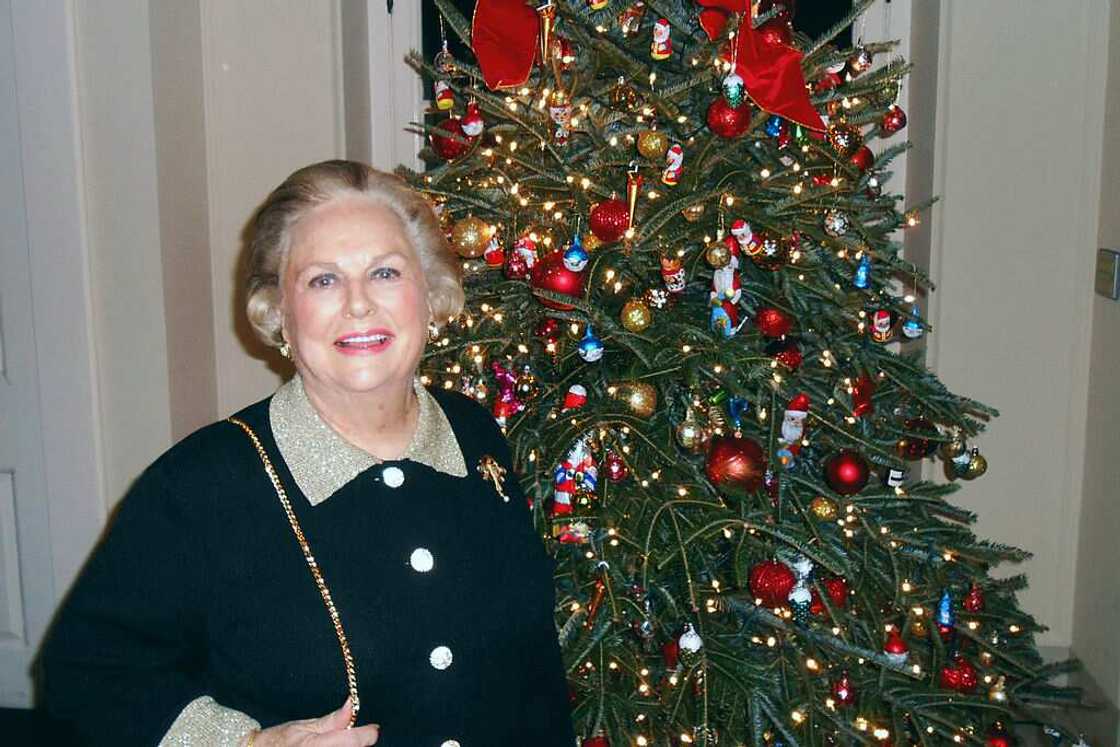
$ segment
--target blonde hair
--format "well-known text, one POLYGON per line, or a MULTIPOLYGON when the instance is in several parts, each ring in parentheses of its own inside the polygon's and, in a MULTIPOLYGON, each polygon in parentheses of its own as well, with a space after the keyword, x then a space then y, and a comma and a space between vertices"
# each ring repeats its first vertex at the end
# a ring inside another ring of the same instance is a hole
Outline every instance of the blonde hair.
POLYGON ((461 313, 465 301, 459 262, 449 246, 430 203, 399 177, 354 161, 330 160, 306 166, 294 172, 272 191, 254 215, 247 232, 249 263, 246 310, 251 327, 266 344, 277 347, 283 345, 280 278, 291 244, 291 231, 295 224, 315 207, 341 197, 361 196, 392 211, 400 220, 420 263, 428 287, 428 301, 435 324, 440 325, 461 313))

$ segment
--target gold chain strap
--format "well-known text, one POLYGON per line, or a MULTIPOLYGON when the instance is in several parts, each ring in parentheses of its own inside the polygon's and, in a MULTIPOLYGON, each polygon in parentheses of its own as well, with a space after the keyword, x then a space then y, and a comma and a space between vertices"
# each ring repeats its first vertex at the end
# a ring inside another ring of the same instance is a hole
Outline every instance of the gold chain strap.
POLYGON ((289 500, 272 464, 257 435, 249 425, 239 419, 230 417, 228 421, 240 427, 247 435, 255 447, 281 504, 313 578, 329 614, 338 639, 344 663, 351 706, 349 724, 352 728, 356 721, 360 706, 357 684, 356 669, 350 647, 340 618, 328 588, 307 540, 296 517, 289 500))

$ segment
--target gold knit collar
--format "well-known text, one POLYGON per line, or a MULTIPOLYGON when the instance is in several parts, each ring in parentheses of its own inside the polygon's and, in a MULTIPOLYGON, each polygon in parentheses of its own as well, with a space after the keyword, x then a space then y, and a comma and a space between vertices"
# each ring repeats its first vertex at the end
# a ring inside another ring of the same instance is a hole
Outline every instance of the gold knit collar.
MULTIPOLYGON (((348 442, 321 418, 308 399, 301 377, 296 375, 277 390, 270 403, 269 412, 271 428, 279 450, 297 485, 313 506, 323 502, 361 473, 380 462, 378 458, 348 442)), ((467 471, 463 454, 446 415, 436 400, 417 379, 413 384, 419 405, 417 427, 402 458, 428 466, 437 471, 457 477, 466 477, 467 471)))

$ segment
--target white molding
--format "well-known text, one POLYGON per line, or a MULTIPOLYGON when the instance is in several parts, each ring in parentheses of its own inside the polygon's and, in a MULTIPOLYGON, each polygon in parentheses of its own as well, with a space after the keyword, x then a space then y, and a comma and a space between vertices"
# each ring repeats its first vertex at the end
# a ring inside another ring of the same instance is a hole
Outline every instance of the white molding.
POLYGON ((16 47, 17 109, 20 123, 28 240, 30 251, 34 324, 36 328, 45 479, 50 528, 53 596, 60 599, 83 564, 105 521, 99 403, 93 334, 91 295, 76 62, 75 9, 71 2, 13 3, 13 34, 16 47))

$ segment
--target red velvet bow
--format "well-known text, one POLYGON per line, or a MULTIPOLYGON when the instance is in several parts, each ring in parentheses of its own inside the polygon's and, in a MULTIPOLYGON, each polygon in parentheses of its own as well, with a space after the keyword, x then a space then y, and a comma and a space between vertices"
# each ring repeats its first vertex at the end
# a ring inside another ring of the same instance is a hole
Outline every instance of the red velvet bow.
POLYGON ((735 38, 737 47, 736 70, 743 79, 747 93, 755 104, 764 110, 814 130, 823 131, 825 127, 819 114, 810 102, 801 67, 802 56, 799 50, 786 45, 769 43, 753 28, 748 0, 695 0, 703 9, 700 14, 700 24, 712 41, 722 34, 730 13, 743 13, 735 38))
POLYGON ((490 90, 520 86, 527 80, 531 72, 537 49, 539 30, 539 19, 534 7, 526 4, 525 0, 477 0, 472 22, 471 45, 479 64, 485 83, 490 90))

